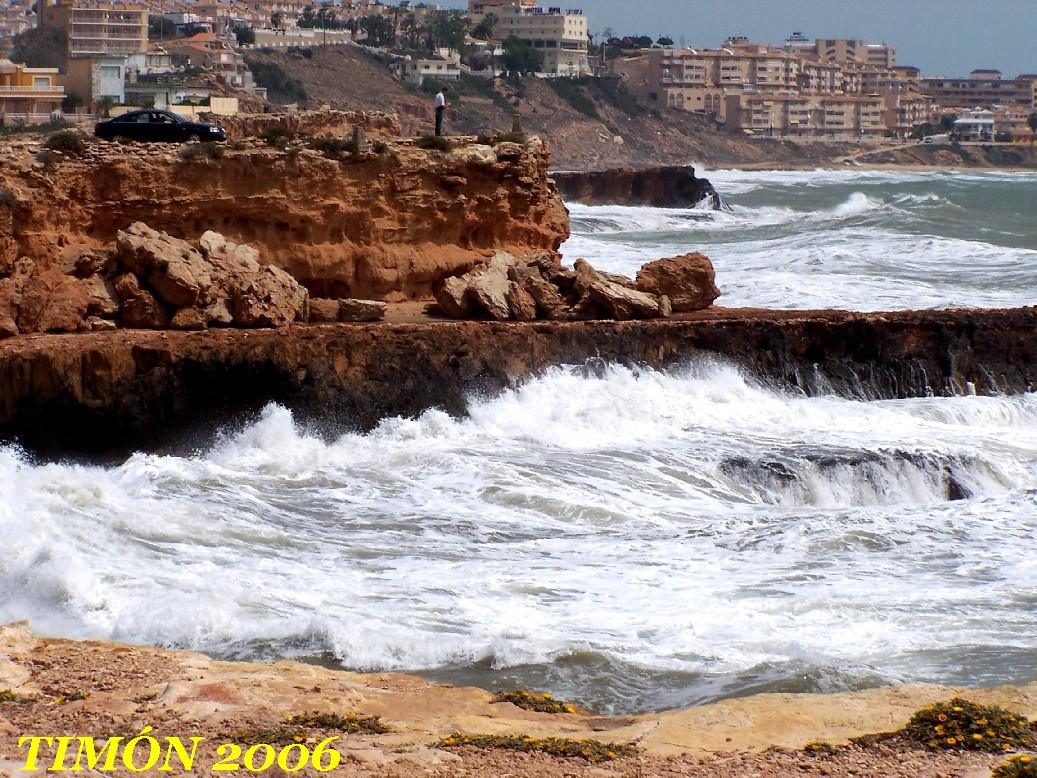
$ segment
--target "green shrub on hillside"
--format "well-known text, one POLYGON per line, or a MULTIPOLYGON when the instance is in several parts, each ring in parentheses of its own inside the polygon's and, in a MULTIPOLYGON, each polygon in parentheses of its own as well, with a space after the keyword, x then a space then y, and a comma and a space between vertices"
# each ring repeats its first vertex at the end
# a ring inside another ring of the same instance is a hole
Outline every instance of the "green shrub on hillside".
POLYGON ((440 136, 426 136, 420 137, 417 141, 418 148, 430 150, 435 150, 443 152, 450 152, 454 147, 454 143, 447 138, 440 136))
POLYGON ((86 150, 86 144, 82 136, 78 132, 71 130, 61 130, 49 136, 45 142, 44 147, 52 151, 59 151, 63 153, 75 156, 81 156, 86 150))
POLYGON ((602 120, 595 103, 586 93, 583 87, 583 79, 573 79, 561 77, 545 79, 545 83, 552 88, 554 92, 578 112, 590 118, 600 121, 602 120))
POLYGON ((313 713, 293 716, 288 719, 285 724, 317 729, 338 731, 350 734, 360 733, 365 734, 385 734, 392 731, 381 721, 380 716, 365 716, 352 712, 344 716, 333 713, 313 713))
POLYGON ((264 128, 257 136, 269 146, 283 149, 294 137, 294 133, 288 128, 282 125, 275 124, 264 128))
POLYGON ((307 94, 301 82, 297 79, 291 79, 284 71, 279 64, 248 57, 246 63, 252 71, 256 84, 267 89, 272 99, 284 102, 306 102, 307 94))
POLYGON ((594 763, 611 761, 636 754, 638 749, 632 745, 605 743, 595 740, 580 740, 565 738, 534 738, 526 736, 490 735, 465 735, 457 733, 436 743, 438 748, 448 748, 471 747, 481 749, 500 749, 531 753, 542 753, 553 756, 572 758, 582 758, 594 763))
POLYGON ((223 147, 214 143, 193 143, 182 146, 180 150, 180 158, 186 161, 206 159, 213 160, 218 160, 224 158, 224 151, 223 147))

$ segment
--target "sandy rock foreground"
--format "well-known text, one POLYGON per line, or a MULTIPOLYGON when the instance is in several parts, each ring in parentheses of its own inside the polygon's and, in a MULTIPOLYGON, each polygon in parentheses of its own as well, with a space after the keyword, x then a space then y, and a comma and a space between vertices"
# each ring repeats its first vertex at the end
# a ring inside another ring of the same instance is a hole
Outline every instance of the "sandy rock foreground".
MULTIPOLYGON (((931 754, 894 747, 848 748, 833 756, 815 756, 799 750, 809 741, 843 742, 850 737, 899 729, 916 709, 959 691, 933 686, 909 686, 835 695, 763 695, 685 710, 625 718, 606 718, 577 714, 550 715, 525 711, 507 703, 490 704, 493 696, 484 690, 444 686, 397 674, 355 674, 294 662, 258 664, 217 662, 199 654, 123 645, 38 638, 24 622, 0 628, 0 693, 8 689, 19 701, 0 701, 0 776, 24 775, 25 749, 17 746, 21 736, 133 737, 150 724, 157 738, 204 736, 193 773, 206 776, 228 734, 280 728, 289 716, 315 712, 380 716, 391 733, 348 735, 335 745, 344 757, 334 775, 607 776, 766 776, 807 775, 962 776, 984 778, 999 758, 980 755, 931 754), (442 750, 432 744, 454 733, 572 737, 638 745, 641 754, 604 764, 503 751, 442 750)), ((1000 704, 1031 718, 1037 716, 1037 684, 1027 687, 965 692, 974 701, 1000 704)), ((315 731, 304 740, 312 746, 332 733, 315 731)), ((51 764, 46 747, 38 763, 42 772, 51 764)), ((134 774, 120 765, 118 770, 98 774, 134 774)), ((284 775, 275 765, 266 775, 284 775)), ((319 775, 310 767, 297 775, 319 775)))

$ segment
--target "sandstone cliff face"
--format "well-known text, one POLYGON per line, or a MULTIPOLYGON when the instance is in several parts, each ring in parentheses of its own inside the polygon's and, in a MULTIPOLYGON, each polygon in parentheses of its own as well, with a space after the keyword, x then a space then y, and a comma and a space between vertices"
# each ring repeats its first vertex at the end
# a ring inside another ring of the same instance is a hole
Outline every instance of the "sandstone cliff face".
POLYGON ((551 175, 566 201, 592 205, 622 205, 664 207, 692 207, 707 199, 715 210, 723 206, 719 195, 708 180, 696 177, 694 168, 689 166, 678 166, 584 172, 556 172, 551 175))
POLYGON ((433 406, 463 414, 471 392, 497 391, 550 366, 595 361, 628 362, 662 368, 702 355, 730 358, 773 383, 810 393, 893 398, 969 392, 969 383, 981 394, 1031 391, 1035 382, 1037 309, 885 313, 729 311, 714 308, 683 320, 612 322, 444 322, 420 324, 364 324, 326 327, 294 325, 282 330, 212 330, 199 333, 127 331, 73 335, 30 335, 0 341, 0 440, 18 440, 28 450, 58 456, 120 454, 181 442, 190 450, 236 414, 254 412, 274 400, 292 409, 301 420, 318 419, 330 433, 336 421, 365 430, 388 416, 417 414, 433 406))
POLYGON ((527 144, 463 145, 450 152, 423 150, 403 142, 338 162, 310 149, 279 150, 256 147, 227 151, 223 159, 185 158, 178 147, 94 143, 83 158, 62 157, 48 168, 34 159, 32 143, 8 144, 0 172, 0 269, 27 255, 40 266, 65 267, 85 250, 111 243, 119 230, 138 220, 177 237, 192 238, 210 229, 258 249, 265 261, 286 270, 318 296, 400 300, 431 296, 433 284, 448 276, 469 270, 498 248, 518 254, 557 250, 568 234, 567 213, 547 174, 549 153, 536 138, 527 144))
POLYGON ((401 134, 399 115, 376 112, 344 111, 332 110, 328 111, 312 111, 278 114, 241 114, 231 117, 208 114, 204 118, 223 127, 230 141, 258 136, 262 131, 271 127, 282 127, 295 135, 307 137, 350 137, 355 127, 363 129, 369 139, 385 139, 398 138, 401 134))

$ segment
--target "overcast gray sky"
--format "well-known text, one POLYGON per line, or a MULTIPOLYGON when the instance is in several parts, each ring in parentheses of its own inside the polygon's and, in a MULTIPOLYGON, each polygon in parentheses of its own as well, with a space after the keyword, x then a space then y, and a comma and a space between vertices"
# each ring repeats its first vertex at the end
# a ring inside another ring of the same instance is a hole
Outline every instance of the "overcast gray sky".
POLYGON ((688 46, 718 46, 728 35, 741 34, 761 42, 780 43, 796 29, 810 38, 859 38, 892 44, 898 49, 898 64, 919 66, 925 73, 935 75, 964 75, 974 68, 998 68, 1011 77, 1023 72, 1037 72, 1037 0, 781 0, 541 0, 541 4, 582 8, 589 18, 591 31, 597 33, 609 25, 619 34, 667 35, 679 43, 682 36, 688 46))

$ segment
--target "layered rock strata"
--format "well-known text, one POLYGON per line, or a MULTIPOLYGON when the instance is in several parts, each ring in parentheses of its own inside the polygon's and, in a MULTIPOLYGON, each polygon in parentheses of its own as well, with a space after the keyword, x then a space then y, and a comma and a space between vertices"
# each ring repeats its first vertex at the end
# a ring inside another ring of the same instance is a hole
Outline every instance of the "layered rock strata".
POLYGON ((525 144, 463 144, 448 152, 421 149, 407 143, 371 144, 372 151, 331 159, 312 149, 230 148, 219 159, 163 144, 125 146, 100 142, 90 144, 84 157, 53 155, 47 163, 37 159, 38 143, 22 141, 5 144, 0 165, 0 267, 27 256, 41 268, 66 267, 83 253, 111 243, 119 232, 138 220, 178 238, 191 239, 210 229, 259 250, 264 262, 284 269, 318 297, 400 300, 428 297, 439 280, 470 270, 498 249, 522 255, 540 251, 555 252, 568 234, 568 214, 547 174, 548 149, 535 138, 525 144))
POLYGON ((705 201, 715 210, 723 206, 720 196, 709 181, 696 176, 692 166, 675 166, 637 169, 626 169, 578 172, 554 172, 552 176, 565 200, 588 205, 618 205, 664 207, 693 207, 705 201))
POLYGON ((356 128, 361 128, 369 139, 388 139, 397 138, 402 134, 399 116, 393 113, 327 110, 274 114, 240 114, 233 116, 224 116, 213 114, 204 114, 203 119, 223 127, 229 140, 237 140, 259 136, 263 131, 273 127, 283 128, 293 135, 305 137, 350 137, 356 128))
POLYGON ((473 393, 498 391, 554 365, 630 363, 664 369, 698 358, 725 357, 775 385, 809 393, 875 398, 1029 391, 1037 384, 1037 309, 936 311, 889 313, 734 311, 714 308, 682 319, 620 322, 444 322, 420 324, 361 324, 333 327, 295 326, 277 330, 210 330, 206 332, 128 332, 27 336, 0 341, 0 436, 41 454, 99 456, 172 445, 192 447, 211 438, 213 428, 275 400, 294 410, 301 421, 316 420, 331 435, 339 428, 368 429, 389 415, 415 415, 434 406, 461 415, 473 393))

